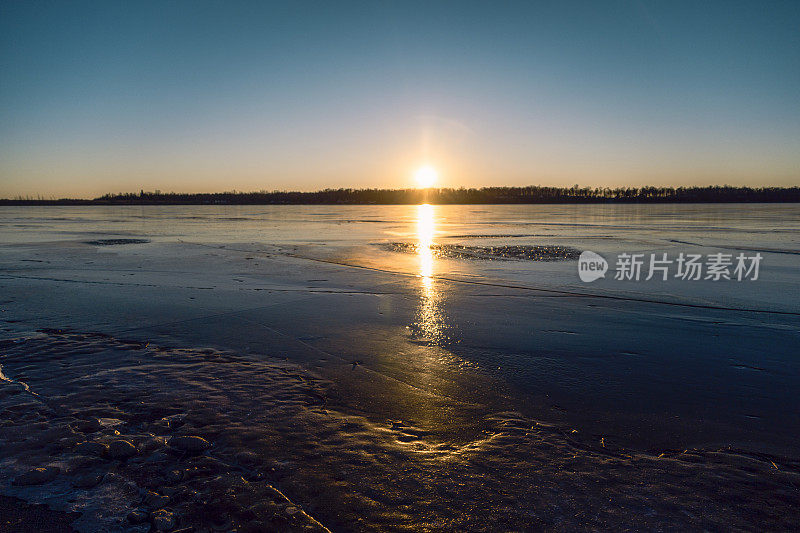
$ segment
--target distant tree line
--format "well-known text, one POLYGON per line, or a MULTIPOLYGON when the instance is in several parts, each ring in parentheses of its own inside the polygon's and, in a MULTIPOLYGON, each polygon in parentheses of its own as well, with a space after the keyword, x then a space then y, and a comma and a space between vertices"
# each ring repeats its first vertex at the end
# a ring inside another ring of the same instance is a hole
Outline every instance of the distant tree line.
POLYGON ((276 191, 205 193, 175 193, 149 192, 108 194, 94 199, 62 199, 20 198, 0 200, 0 205, 246 205, 261 204, 294 205, 298 204, 323 205, 418 204, 422 203, 443 204, 536 204, 559 203, 713 203, 800 202, 800 187, 765 187, 761 188, 720 186, 696 187, 582 188, 577 185, 569 188, 535 186, 515 187, 458 188, 410 189, 329 189, 313 192, 276 191))

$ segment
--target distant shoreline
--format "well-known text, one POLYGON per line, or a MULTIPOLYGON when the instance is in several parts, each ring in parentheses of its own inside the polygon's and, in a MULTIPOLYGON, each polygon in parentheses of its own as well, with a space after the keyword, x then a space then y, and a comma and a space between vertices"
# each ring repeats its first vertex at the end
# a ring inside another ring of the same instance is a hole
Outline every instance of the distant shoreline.
POLYGON ((294 192, 280 191, 204 193, 173 193, 149 192, 109 194, 93 199, 56 199, 30 198, 0 199, 1 206, 48 205, 61 206, 114 205, 413 205, 424 203, 443 205, 544 204, 621 204, 774 203, 800 203, 800 187, 771 187, 759 188, 720 186, 700 187, 585 188, 530 187, 495 187, 475 189, 434 188, 430 189, 329 189, 313 192, 294 192))

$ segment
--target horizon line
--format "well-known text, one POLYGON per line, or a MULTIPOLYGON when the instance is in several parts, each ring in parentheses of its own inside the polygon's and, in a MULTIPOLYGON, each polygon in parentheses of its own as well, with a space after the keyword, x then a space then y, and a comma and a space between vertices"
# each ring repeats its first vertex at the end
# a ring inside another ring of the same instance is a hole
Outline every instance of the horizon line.
POLYGON ((597 187, 576 185, 564 187, 534 185, 523 186, 449 187, 412 187, 391 189, 381 188, 327 188, 314 191, 280 190, 201 192, 164 192, 159 189, 149 191, 108 193, 92 198, 19 195, 12 198, 0 198, 2 205, 59 204, 106 205, 155 203, 160 204, 254 203, 279 204, 382 204, 393 205, 422 203, 456 204, 563 203, 638 202, 744 202, 800 202, 800 185, 786 186, 745 186, 721 185, 687 186, 597 187))

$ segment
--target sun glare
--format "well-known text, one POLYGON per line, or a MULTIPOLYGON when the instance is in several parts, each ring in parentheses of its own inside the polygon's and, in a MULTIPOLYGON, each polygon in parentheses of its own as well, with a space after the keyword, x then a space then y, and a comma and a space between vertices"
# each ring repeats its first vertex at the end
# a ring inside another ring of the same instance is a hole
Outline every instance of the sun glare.
POLYGON ((417 170, 414 176, 419 188, 428 188, 433 186, 436 182, 438 178, 438 173, 433 167, 426 165, 417 170))

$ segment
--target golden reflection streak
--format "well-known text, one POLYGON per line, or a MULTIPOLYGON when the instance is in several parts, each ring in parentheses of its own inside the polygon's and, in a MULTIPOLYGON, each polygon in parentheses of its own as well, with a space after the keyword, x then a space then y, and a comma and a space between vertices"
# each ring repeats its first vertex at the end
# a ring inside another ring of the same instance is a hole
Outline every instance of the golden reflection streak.
POLYGON ((435 230, 435 210, 433 205, 423 204, 417 207, 417 251, 419 258, 419 274, 421 281, 421 299, 417 317, 418 327, 427 339, 434 342, 442 340, 443 334, 443 322, 439 308, 440 296, 433 277, 434 271, 434 255, 432 247, 435 230))
POLYGON ((423 204, 418 206, 417 220, 418 234, 418 240, 417 249, 420 260, 420 274, 423 278, 423 284, 430 284, 432 281, 431 277, 433 274, 433 253, 431 246, 433 243, 433 236, 435 231, 434 214, 433 206, 428 204, 423 204))

